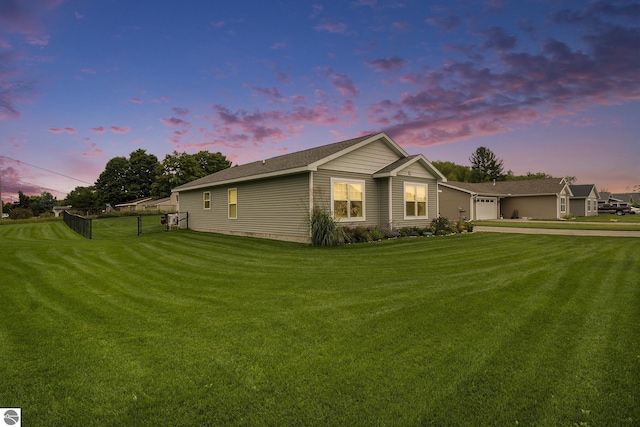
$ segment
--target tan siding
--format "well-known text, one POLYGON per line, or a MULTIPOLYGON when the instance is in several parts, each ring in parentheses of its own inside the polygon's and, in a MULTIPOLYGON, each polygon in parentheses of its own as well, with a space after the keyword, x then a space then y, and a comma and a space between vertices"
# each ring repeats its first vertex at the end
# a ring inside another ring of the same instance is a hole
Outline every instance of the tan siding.
POLYGON ((398 228, 409 226, 413 226, 424 227, 430 224, 433 219, 437 217, 437 181, 434 179, 422 179, 411 176, 395 176, 392 181, 392 191, 393 227, 398 228), (404 220, 404 182, 421 183, 427 183, 427 219, 404 220))
POLYGON ((329 210, 331 209, 331 178, 364 180, 365 184, 365 221, 341 222, 347 226, 357 225, 368 226, 375 226, 380 225, 380 218, 378 210, 379 206, 379 195, 376 181, 369 175, 360 174, 341 171, 320 170, 314 173, 314 204, 329 210))
POLYGON ((441 216, 450 220, 454 220, 465 219, 469 220, 475 218, 470 211, 471 209, 471 195, 468 193, 453 189, 443 186, 439 186, 439 190, 441 190, 439 203, 440 215, 441 216), (461 207, 464 212, 459 212, 461 207))
POLYGON ((383 141, 375 141, 359 149, 331 161, 319 167, 318 169, 349 172, 367 174, 372 174, 394 162, 400 158, 396 152, 392 151, 383 141))
POLYGON ((398 172, 398 176, 402 176, 406 177, 406 179, 410 180, 409 177, 415 178, 432 179, 437 178, 434 176, 421 165, 417 163, 415 163, 398 172))
POLYGON ((202 190, 197 190, 180 193, 180 207, 182 212, 189 211, 189 227, 195 230, 300 241, 308 240, 309 234, 307 225, 308 213, 308 187, 309 174, 296 175, 206 189, 211 192, 211 210, 202 210, 202 190), (228 219, 228 192, 230 188, 237 188, 237 219, 228 219))
POLYGON ((389 198, 389 180, 392 178, 381 178, 376 180, 378 187, 378 204, 379 217, 380 225, 388 225, 391 221, 390 215, 389 198))
POLYGON ((512 197, 501 199, 501 215, 505 218, 511 218, 515 210, 517 210, 520 218, 553 219, 558 218, 558 198, 554 195, 549 196, 512 197))

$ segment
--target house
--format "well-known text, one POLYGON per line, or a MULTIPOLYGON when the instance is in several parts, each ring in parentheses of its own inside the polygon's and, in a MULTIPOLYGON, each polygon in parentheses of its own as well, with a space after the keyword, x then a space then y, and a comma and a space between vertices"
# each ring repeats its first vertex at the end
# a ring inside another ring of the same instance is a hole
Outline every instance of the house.
POLYGON ((560 218, 569 213, 569 200, 572 195, 570 187, 563 178, 540 179, 475 183, 454 182, 450 181, 439 183, 439 203, 441 216, 453 220, 480 220, 504 218, 539 218, 543 219, 560 218))
POLYGON ((619 207, 624 207, 628 205, 627 201, 624 198, 617 194, 612 194, 612 193, 604 191, 600 193, 600 197, 598 201, 599 206, 604 204, 619 207))
POLYGON ((573 195, 570 199, 570 213, 576 216, 594 216, 598 215, 598 200, 600 199, 600 195, 594 184, 585 184, 583 185, 570 185, 570 188, 573 195))
POLYGON ((437 184, 447 179, 422 155, 410 155, 386 134, 377 133, 246 164, 234 166, 172 189, 179 197, 179 210, 181 214, 188 213, 188 227, 194 230, 304 242, 310 242, 309 215, 313 208, 327 209, 337 221, 346 226, 427 226, 438 214, 437 184))
POLYGON ((153 210, 169 212, 173 212, 177 211, 177 205, 178 193, 172 193, 170 197, 152 200, 147 201, 140 204, 141 209, 146 211, 153 210))
POLYGON ((123 203, 115 205, 115 208, 120 211, 139 211, 144 210, 144 203, 151 201, 153 199, 150 197, 143 197, 145 198, 140 198, 123 203))

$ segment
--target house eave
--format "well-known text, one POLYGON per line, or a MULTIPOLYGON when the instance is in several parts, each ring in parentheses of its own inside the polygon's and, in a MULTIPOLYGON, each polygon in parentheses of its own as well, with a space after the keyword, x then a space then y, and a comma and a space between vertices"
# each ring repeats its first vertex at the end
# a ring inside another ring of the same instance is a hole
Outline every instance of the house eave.
POLYGON ((309 172, 318 170, 310 166, 301 167, 276 171, 269 173, 253 175, 232 179, 200 184, 192 186, 188 186, 188 184, 172 189, 171 192, 176 192, 176 193, 201 189, 228 185, 250 181, 265 179, 289 175, 291 175, 309 172))

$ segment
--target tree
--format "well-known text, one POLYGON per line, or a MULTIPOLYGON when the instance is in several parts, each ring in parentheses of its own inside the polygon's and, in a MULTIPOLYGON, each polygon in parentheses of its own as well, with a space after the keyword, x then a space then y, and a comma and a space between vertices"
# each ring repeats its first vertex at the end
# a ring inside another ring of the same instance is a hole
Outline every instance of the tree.
POLYGON ((471 169, 467 166, 459 165, 449 161, 433 161, 432 163, 448 180, 453 181, 464 182, 468 182, 471 174, 471 169))
POLYGON ((160 170, 152 187, 152 196, 160 198, 169 196, 172 188, 227 168, 231 166, 231 162, 226 159, 220 152, 212 153, 205 151, 201 151, 195 154, 179 153, 175 151, 171 154, 167 154, 161 164, 160 170))
POLYGON ((502 160, 498 159, 490 149, 481 146, 470 156, 471 168, 470 182, 487 182, 493 180, 504 180, 503 168, 503 164, 502 160))
POLYGON ((552 178, 552 176, 543 172, 539 172, 535 173, 527 172, 526 175, 514 175, 510 169, 505 176, 505 180, 509 181, 513 181, 533 179, 539 179, 552 178))
POLYGON ((67 195, 65 202, 67 205, 71 205, 74 209, 85 210, 90 210, 97 209, 99 206, 97 199, 95 186, 90 186, 86 187, 78 186, 67 195))
POLYGON ((95 184, 98 201, 100 205, 110 204, 113 205, 124 202, 132 198, 128 195, 129 180, 128 182, 129 161, 124 157, 115 157, 107 162, 105 169, 100 175, 95 184))
POLYGON ((52 195, 51 193, 47 192, 43 192, 40 197, 39 203, 40 211, 41 212, 48 212, 52 211, 57 202, 57 198, 52 195))
POLYGON ((145 149, 138 149, 130 154, 129 163, 129 170, 127 174, 128 187, 127 191, 131 199, 140 198, 151 196, 152 191, 152 186, 159 171, 160 165, 157 157, 152 154, 147 154, 145 149))

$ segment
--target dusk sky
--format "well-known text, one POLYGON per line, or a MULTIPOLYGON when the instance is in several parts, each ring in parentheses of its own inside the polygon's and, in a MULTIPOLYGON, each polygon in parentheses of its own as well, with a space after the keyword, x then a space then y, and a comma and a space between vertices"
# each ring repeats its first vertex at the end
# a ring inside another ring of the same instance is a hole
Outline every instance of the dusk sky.
POLYGON ((640 1, 566 1, 544 0, 431 1, 419 0, 269 1, 65 0, 0 0, 0 164, 4 201, 11 201, 19 189, 28 195, 49 191, 60 200, 76 187, 93 184, 109 159, 143 149, 161 159, 171 152, 219 151, 237 165, 384 130, 410 154, 423 153, 428 159, 470 165, 469 158, 478 146, 488 147, 517 175, 540 171, 557 177, 575 176, 578 184, 594 184, 601 190, 625 193, 640 183, 640 1))

